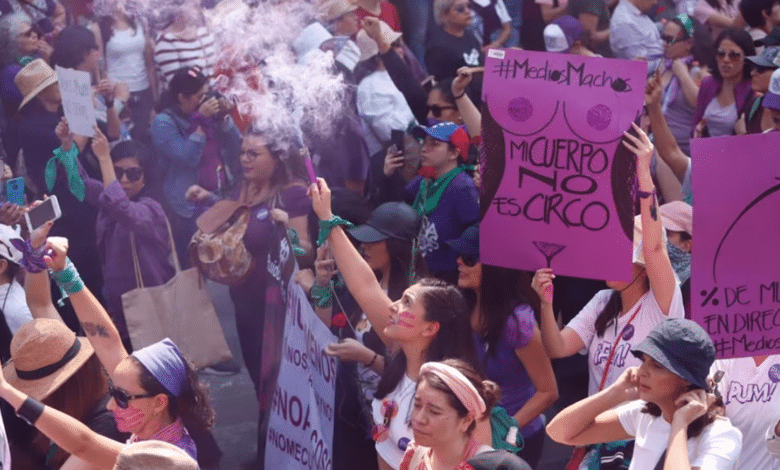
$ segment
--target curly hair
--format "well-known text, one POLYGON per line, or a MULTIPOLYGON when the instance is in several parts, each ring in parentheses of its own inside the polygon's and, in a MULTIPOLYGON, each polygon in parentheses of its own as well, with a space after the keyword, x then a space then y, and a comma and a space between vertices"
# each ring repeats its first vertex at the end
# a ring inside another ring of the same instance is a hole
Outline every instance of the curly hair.
POLYGON ((197 373, 189 361, 184 360, 186 367, 187 385, 179 397, 173 396, 151 373, 135 356, 129 356, 138 367, 140 374, 139 380, 142 388, 148 393, 153 395, 164 394, 169 398, 168 410, 173 418, 181 417, 183 423, 188 430, 194 429, 207 430, 213 427, 215 419, 215 413, 210 403, 206 384, 199 380, 197 373))

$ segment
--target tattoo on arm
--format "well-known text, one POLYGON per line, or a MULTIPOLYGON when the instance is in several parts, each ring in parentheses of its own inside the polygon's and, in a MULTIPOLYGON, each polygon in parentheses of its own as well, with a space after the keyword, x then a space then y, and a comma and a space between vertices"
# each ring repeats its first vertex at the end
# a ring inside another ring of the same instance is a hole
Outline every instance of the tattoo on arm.
POLYGON ((105 325, 88 322, 83 322, 82 325, 88 336, 98 336, 106 338, 109 338, 110 336, 109 332, 105 325))

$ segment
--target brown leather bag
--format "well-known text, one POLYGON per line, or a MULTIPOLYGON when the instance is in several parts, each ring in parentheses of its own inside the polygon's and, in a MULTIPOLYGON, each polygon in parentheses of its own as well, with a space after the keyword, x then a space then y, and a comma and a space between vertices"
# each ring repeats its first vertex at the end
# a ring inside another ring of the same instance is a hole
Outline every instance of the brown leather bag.
POLYGON ((237 201, 229 200, 223 200, 218 202, 198 218, 196 222, 198 230, 191 239, 188 250, 193 265, 198 267, 206 278, 222 284, 233 285, 242 283, 254 269, 255 263, 245 245, 243 239, 248 226, 250 211, 247 205, 237 201))

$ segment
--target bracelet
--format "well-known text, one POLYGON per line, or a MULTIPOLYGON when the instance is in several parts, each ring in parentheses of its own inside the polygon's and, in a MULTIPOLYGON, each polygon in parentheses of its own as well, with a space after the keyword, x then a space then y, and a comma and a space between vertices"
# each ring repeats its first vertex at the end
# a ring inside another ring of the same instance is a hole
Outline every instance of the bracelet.
POLYGON ((310 295, 316 307, 323 308, 327 308, 332 306, 332 299, 333 293, 329 283, 327 286, 321 286, 315 283, 312 287, 310 291, 310 295))
POLYGON ((644 199, 652 197, 656 195, 656 191, 655 189, 651 190, 653 191, 647 192, 641 190, 637 190, 637 192, 638 196, 642 199, 644 199))
POLYGON ((319 223, 319 235, 317 241, 318 246, 320 246, 326 241, 330 234, 333 228, 338 225, 342 225, 348 228, 353 228, 354 224, 335 215, 331 215, 333 216, 329 219, 324 221, 321 220, 319 223))
POLYGON ((78 272, 70 259, 66 257, 66 265, 62 270, 56 271, 50 270, 50 274, 57 284, 60 289, 62 296, 58 301, 59 306, 64 306, 64 299, 70 295, 79 292, 84 288, 84 284, 78 272))
POLYGON ((42 403, 28 396, 16 412, 17 415, 30 425, 34 426, 35 422, 39 419, 43 412, 45 407, 42 403))
POLYGON ((305 256, 308 251, 300 246, 300 240, 298 235, 296 231, 291 228, 287 228, 287 232, 292 248, 294 255, 299 256, 305 256))
POLYGON ((465 96, 466 94, 465 90, 464 92, 457 96, 454 96, 453 99, 456 100, 457 100, 465 96))
POLYGON ((44 259, 44 247, 34 248, 32 247, 29 239, 24 240, 16 239, 11 239, 11 244, 23 254, 23 256, 19 263, 28 273, 39 273, 47 269, 44 259))
POLYGON ((375 353, 371 361, 367 364, 365 364, 366 369, 367 368, 371 368, 374 364, 376 361, 378 357, 378 355, 379 354, 375 353))

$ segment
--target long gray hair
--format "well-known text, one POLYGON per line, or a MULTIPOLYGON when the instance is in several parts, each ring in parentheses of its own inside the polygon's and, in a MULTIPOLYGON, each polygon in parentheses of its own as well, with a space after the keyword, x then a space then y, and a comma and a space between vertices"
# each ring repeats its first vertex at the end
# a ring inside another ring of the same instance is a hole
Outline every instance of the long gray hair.
POLYGON ((24 33, 23 29, 26 24, 29 27, 32 23, 29 17, 22 12, 15 12, 0 16, 0 66, 5 66, 16 62, 20 55, 18 37, 20 34, 24 33))

